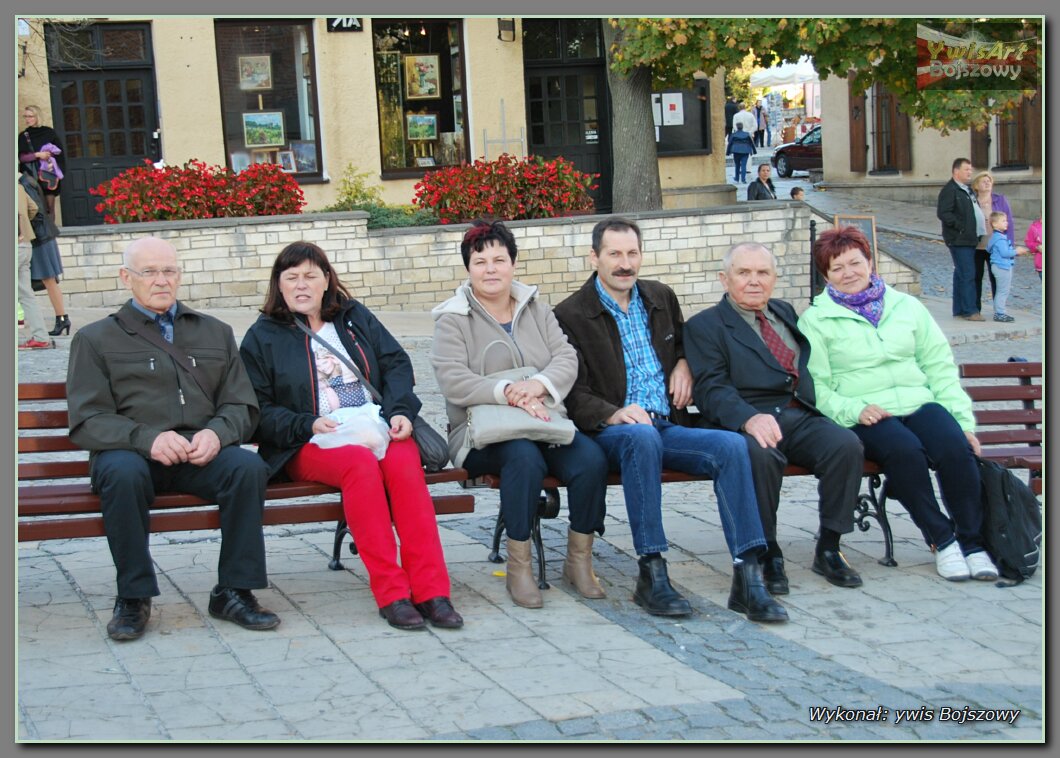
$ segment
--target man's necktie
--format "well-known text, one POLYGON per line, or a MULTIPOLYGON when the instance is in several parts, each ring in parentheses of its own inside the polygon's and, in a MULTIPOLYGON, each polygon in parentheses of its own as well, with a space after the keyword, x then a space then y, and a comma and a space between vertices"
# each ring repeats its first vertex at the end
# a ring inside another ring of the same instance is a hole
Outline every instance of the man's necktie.
POLYGON ((168 342, 172 342, 172 322, 168 313, 159 313, 161 314, 156 314, 154 319, 162 337, 168 342))
POLYGON ((766 345, 779 364, 790 374, 798 379, 798 371, 794 364, 795 352, 785 344, 780 336, 770 324, 762 311, 756 311, 755 314, 761 330, 761 335, 766 345))

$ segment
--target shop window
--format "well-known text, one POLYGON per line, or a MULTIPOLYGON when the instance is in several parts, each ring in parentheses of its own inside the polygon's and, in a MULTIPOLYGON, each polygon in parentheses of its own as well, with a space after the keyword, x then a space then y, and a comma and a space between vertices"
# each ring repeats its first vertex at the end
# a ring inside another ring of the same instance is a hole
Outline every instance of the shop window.
POLYGON ((254 163, 273 163, 302 179, 322 175, 321 153, 317 130, 313 59, 313 40, 310 22, 281 20, 249 22, 241 21, 216 21, 215 32, 225 145, 228 167, 237 172, 254 163))
POLYGON ((373 19, 372 27, 382 173, 384 178, 422 176, 424 168, 455 165, 468 161, 466 102, 466 92, 463 74, 464 60, 460 21, 450 20, 373 19))

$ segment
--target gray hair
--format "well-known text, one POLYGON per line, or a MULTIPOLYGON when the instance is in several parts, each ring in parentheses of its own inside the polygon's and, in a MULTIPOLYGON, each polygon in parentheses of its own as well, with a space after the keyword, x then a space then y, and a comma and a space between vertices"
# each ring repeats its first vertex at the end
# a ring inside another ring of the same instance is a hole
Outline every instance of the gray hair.
POLYGON ((128 269, 132 267, 133 257, 139 252, 140 248, 151 242, 161 242, 171 247, 174 247, 168 241, 158 237, 150 236, 143 236, 134 240, 127 245, 123 252, 123 267, 128 269))
POLYGON ((759 249, 765 252, 769 257, 771 266, 775 272, 777 269, 777 262, 775 257, 771 250, 764 245, 760 243, 752 241, 743 241, 735 244, 726 252, 723 258, 723 271, 727 272, 731 270, 733 256, 738 252, 745 250, 759 249))

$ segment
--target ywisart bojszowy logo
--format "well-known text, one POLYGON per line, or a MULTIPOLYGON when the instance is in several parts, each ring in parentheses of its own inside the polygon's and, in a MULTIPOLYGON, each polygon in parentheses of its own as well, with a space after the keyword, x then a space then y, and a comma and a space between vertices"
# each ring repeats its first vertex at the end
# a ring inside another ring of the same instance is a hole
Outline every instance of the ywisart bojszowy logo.
POLYGON ((993 25, 981 24, 972 31, 960 37, 944 33, 923 24, 917 24, 917 88, 941 90, 1005 90, 1034 89, 1038 83, 1038 41, 1035 37, 1025 38, 1017 36, 1018 26, 1011 23, 999 22, 993 25))

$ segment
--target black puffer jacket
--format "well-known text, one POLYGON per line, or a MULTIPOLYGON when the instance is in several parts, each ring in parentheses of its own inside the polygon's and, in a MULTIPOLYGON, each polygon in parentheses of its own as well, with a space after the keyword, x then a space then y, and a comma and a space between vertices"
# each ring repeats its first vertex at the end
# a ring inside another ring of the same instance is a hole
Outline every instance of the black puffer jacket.
MULTIPOLYGON (((317 376, 310 336, 293 324, 289 324, 262 314, 247 332, 239 349, 257 397, 261 410, 260 421, 254 439, 273 476, 282 471, 283 467, 313 435, 312 425, 319 416, 317 376)), ((382 395, 382 414, 387 421, 397 414, 414 420, 422 405, 413 390, 414 376, 410 358, 398 342, 365 306, 351 299, 334 323, 344 348, 367 379, 382 395)))

